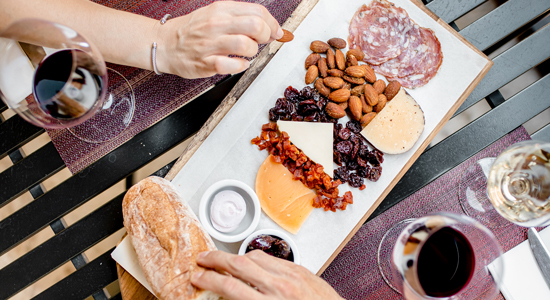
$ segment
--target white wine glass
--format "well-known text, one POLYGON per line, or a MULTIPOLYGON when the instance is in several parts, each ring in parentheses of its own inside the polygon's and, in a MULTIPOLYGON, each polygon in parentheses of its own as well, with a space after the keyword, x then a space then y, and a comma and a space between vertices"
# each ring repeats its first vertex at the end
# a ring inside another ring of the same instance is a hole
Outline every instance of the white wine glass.
POLYGON ((477 161, 462 174, 459 184, 459 203, 466 214, 478 220, 486 226, 496 228, 507 226, 513 223, 526 227, 542 227, 550 224, 550 142, 530 140, 513 144, 495 158, 489 157, 477 161))
POLYGON ((128 127, 133 117, 135 106, 135 98, 131 85, 121 74, 107 67, 99 50, 87 39, 69 27, 56 23, 38 19, 24 19, 13 23, 0 33, 0 96, 6 105, 27 121, 37 126, 49 129, 67 129, 79 139, 92 143, 99 143, 107 141, 117 136, 128 127))
POLYGON ((391 228, 383 237, 378 247, 377 258, 379 270, 385 282, 395 291, 401 294, 407 299, 448 299, 452 300, 467 299, 491 299, 499 293, 499 286, 503 278, 498 274, 503 274, 502 250, 493 234, 485 227, 473 219, 464 215, 443 212, 416 219, 410 219, 402 221, 391 228), (489 271, 489 266, 493 271, 495 275, 489 271))

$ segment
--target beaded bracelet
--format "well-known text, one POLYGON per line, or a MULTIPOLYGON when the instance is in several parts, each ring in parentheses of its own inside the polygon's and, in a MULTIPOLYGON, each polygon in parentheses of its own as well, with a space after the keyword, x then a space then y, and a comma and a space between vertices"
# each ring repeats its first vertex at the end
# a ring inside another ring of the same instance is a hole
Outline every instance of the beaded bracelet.
MULTIPOLYGON (((161 75, 162 73, 158 71, 158 69, 156 63, 156 55, 157 43, 155 42, 153 42, 152 47, 152 63, 154 72, 158 75, 161 75)), ((161 25, 165 24, 166 22, 171 16, 170 14, 167 14, 163 16, 163 17, 160 21, 161 25)))

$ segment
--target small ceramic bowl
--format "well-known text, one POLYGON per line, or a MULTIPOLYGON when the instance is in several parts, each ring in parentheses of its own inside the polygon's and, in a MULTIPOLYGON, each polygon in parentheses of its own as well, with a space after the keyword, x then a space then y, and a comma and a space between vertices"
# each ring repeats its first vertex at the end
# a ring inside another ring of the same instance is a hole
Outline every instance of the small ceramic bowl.
POLYGON ((241 241, 251 234, 257 227, 259 223, 261 212, 261 208, 259 200, 254 190, 244 183, 237 180, 227 179, 215 183, 206 190, 201 199, 199 206, 199 218, 202 224, 211 237, 221 242, 232 243, 241 241), (230 232, 220 232, 213 227, 210 216, 211 205, 215 195, 224 190, 230 190, 238 193, 242 196, 246 203, 246 213, 238 228, 230 232))
POLYGON ((281 239, 287 242, 291 249, 293 257, 293 262, 300 265, 300 255, 297 246, 293 240, 291 239, 289 235, 279 230, 273 229, 262 229, 253 233, 246 238, 242 243, 237 254, 241 255, 245 255, 248 244, 256 237, 260 235, 270 235, 281 239))

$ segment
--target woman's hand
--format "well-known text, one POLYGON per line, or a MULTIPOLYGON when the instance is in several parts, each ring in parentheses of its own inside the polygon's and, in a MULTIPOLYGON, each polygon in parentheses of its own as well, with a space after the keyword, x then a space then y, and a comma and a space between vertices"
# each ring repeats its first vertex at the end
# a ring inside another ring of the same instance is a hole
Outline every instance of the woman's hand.
POLYGON ((198 255, 197 262, 204 267, 211 269, 201 273, 195 273, 191 281, 196 286, 203 289, 212 291, 222 296, 226 299, 245 300, 259 299, 272 300, 316 300, 320 299, 329 300, 343 300, 329 284, 303 267, 288 261, 270 256, 259 250, 249 252, 243 256, 234 255, 220 251, 204 252, 198 255), (229 273, 233 276, 223 275, 213 270, 229 273))
POLYGON ((235 57, 228 57, 231 55, 249 57, 254 56, 258 50, 258 44, 263 44, 282 37, 283 32, 275 18, 261 5, 242 2, 220 1, 199 9, 187 15, 170 20, 163 25, 158 26, 157 31, 161 41, 157 49, 157 66, 160 71, 174 74, 187 78, 207 77, 216 74, 234 74, 248 69, 249 63, 246 59, 235 57))

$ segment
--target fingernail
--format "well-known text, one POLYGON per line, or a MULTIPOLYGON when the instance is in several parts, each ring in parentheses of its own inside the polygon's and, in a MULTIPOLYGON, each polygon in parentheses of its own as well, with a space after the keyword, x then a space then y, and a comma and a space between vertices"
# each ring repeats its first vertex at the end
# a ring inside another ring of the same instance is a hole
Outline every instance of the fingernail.
POLYGON ((244 64, 244 68, 247 69, 250 67, 250 61, 246 60, 244 64))
POLYGON ((197 259, 201 259, 205 257, 207 254, 208 256, 209 251, 203 251, 205 252, 201 252, 197 255, 197 259))
POLYGON ((277 33, 277 39, 279 39, 283 37, 284 33, 282 28, 280 26, 277 33))
POLYGON ((204 272, 200 271, 195 273, 192 276, 192 280, 196 281, 197 280, 202 276, 204 272))

